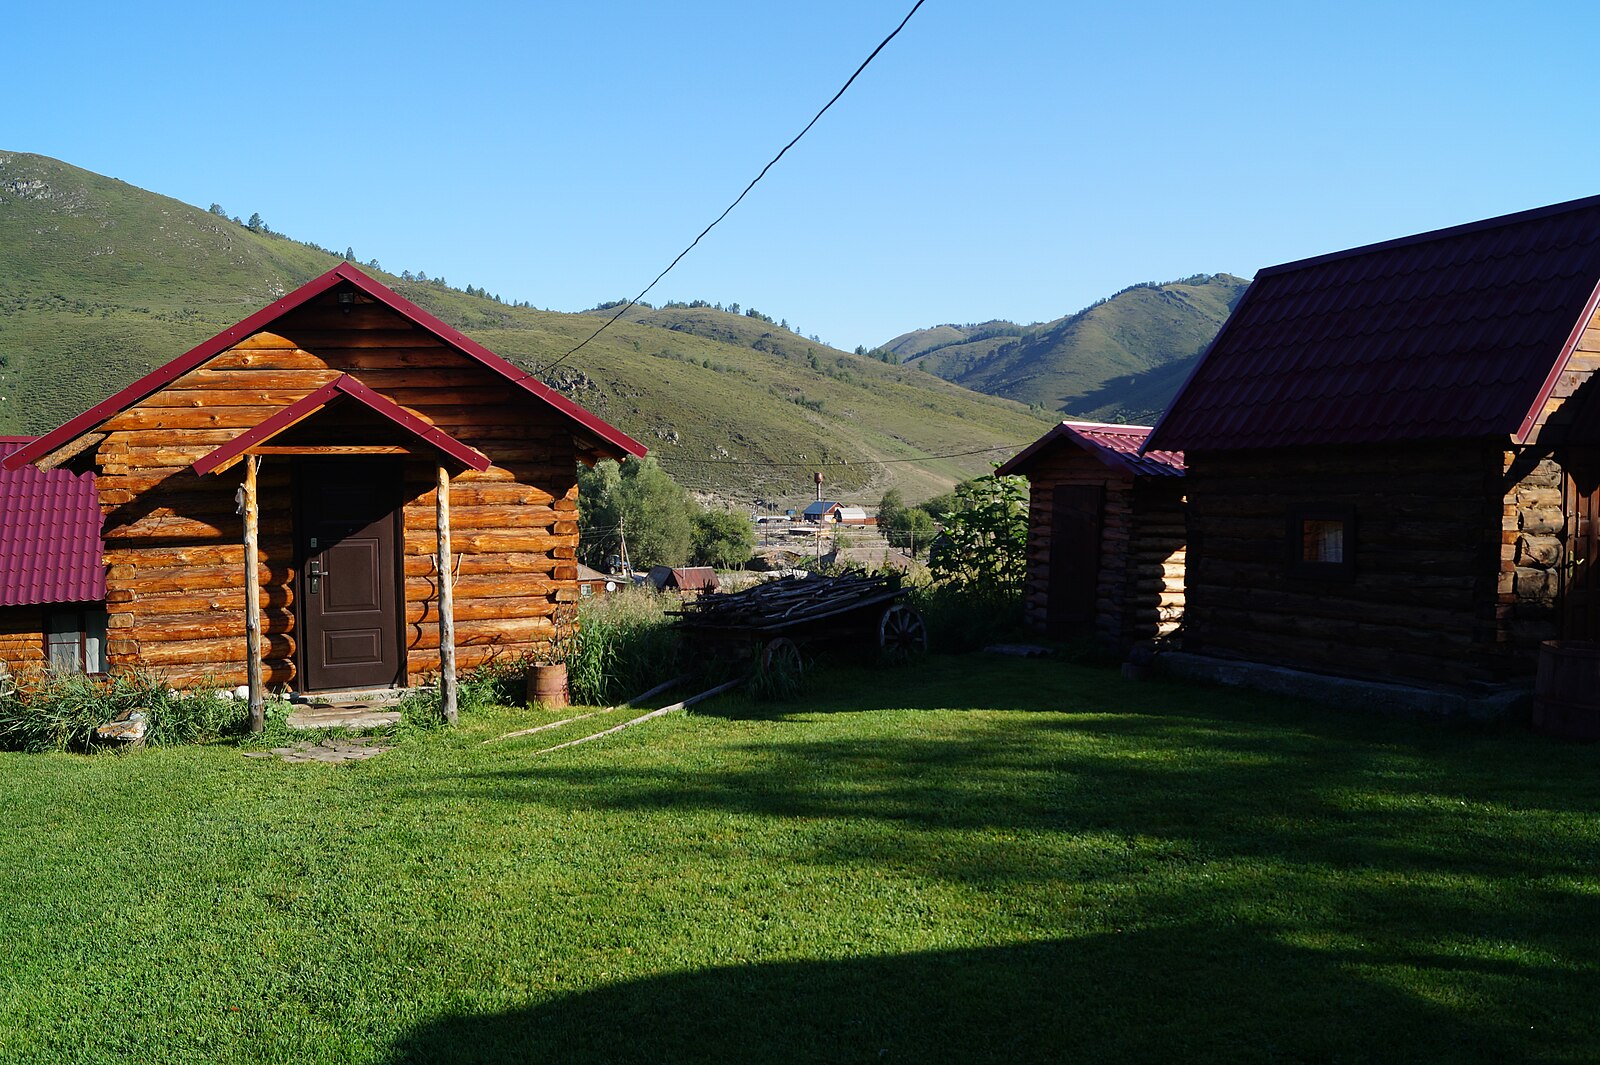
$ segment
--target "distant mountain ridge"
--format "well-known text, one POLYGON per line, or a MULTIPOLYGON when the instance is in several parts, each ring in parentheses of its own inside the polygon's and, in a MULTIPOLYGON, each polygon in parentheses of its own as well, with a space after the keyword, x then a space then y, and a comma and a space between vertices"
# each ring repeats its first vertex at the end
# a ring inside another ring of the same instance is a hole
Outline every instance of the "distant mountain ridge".
POLYGON ((1165 409, 1195 360, 1217 333, 1250 282, 1228 273, 1198 275, 1172 282, 1135 284, 1075 314, 1027 327, 1001 320, 965 325, 946 324, 904 333, 881 346, 900 356, 903 363, 970 388, 1068 416, 1114 421, 1151 422, 1165 409))

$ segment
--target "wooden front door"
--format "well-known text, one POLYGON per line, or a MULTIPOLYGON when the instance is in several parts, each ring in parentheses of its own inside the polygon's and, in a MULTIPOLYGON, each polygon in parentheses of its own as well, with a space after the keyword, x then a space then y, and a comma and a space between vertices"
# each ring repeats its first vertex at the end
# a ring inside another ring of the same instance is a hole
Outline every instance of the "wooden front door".
POLYGON ((1104 487, 1099 485, 1057 485, 1053 492, 1047 624, 1050 629, 1074 629, 1092 625, 1095 617, 1100 563, 1104 487))
POLYGON ((1576 483, 1569 477, 1565 483, 1566 501, 1566 557, 1569 563, 1564 568, 1561 591, 1560 637, 1567 640, 1600 640, 1600 567, 1597 552, 1600 548, 1600 492, 1582 494, 1576 483))
POLYGON ((404 683, 403 654, 400 638, 400 570, 398 516, 402 500, 401 463, 382 459, 308 459, 296 464, 298 572, 297 591, 301 691, 317 691, 390 686, 404 683))

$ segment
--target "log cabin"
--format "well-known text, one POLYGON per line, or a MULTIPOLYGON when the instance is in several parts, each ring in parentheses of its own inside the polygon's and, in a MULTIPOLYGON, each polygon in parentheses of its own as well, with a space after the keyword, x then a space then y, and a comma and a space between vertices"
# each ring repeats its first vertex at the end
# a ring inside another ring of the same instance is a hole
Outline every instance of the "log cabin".
POLYGON ((1150 427, 1062 421, 996 471, 998 475, 1025 475, 1031 484, 1024 612, 1029 627, 1050 635, 1092 634, 1102 642, 1123 651, 1136 642, 1170 636, 1183 617, 1185 552, 1183 504, 1184 456, 1178 451, 1141 451, 1150 427))
POLYGON ((577 463, 644 454, 639 443, 347 263, 343 263, 4 458, 3 467, 92 473, 102 524, 107 667, 157 671, 174 687, 249 685, 255 706, 265 685, 301 693, 408 687, 549 642, 558 605, 577 600, 577 463))
POLYGON ((1188 580, 1183 654, 1216 663, 1243 662, 1301 673, 1309 683, 1328 676, 1420 686, 1492 702, 1527 689, 1543 640, 1600 638, 1600 607, 1595 571, 1600 429, 1594 374, 1600 363, 1600 196, 1291 262, 1261 271, 1146 442, 1146 449, 1183 449, 1187 465, 1188 580))
MULTIPOLYGON (((24 675, 45 668, 65 671, 99 673, 105 672, 105 572, 100 534, 101 518, 93 474, 58 470, 42 471, 27 466, 14 470, 0 469, 0 675, 24 675)), ((0 460, 31 442, 32 437, 0 437, 0 460)))

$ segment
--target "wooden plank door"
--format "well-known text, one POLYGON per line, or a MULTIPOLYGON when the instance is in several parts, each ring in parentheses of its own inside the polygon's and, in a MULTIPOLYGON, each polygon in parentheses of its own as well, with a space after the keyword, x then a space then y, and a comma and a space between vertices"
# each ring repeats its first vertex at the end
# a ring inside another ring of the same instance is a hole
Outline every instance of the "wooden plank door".
POLYGON ((300 686, 303 692, 391 686, 403 683, 403 652, 400 640, 398 518, 401 502, 401 463, 382 459, 313 459, 296 465, 298 565, 297 597, 300 639, 300 686))
POLYGON ((1567 501, 1566 512, 1567 533, 1565 551, 1568 564, 1564 568, 1561 590, 1560 637, 1566 640, 1600 640, 1600 568, 1596 554, 1600 549, 1600 492, 1582 495, 1575 481, 1568 477, 1565 485, 1567 501))
POLYGON ((1100 485, 1057 485, 1053 492, 1047 624, 1050 629, 1073 629, 1091 626, 1095 619, 1101 551, 1104 487, 1100 485))

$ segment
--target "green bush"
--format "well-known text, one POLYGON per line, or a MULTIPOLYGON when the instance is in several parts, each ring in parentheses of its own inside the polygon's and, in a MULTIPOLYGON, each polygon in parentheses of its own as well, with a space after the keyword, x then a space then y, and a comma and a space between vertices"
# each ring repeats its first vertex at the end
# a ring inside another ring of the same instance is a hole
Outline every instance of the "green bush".
POLYGON ((146 744, 161 745, 200 742, 244 729, 248 712, 245 701, 233 698, 230 692, 203 689, 181 692, 169 688, 157 674, 141 672, 98 678, 77 674, 52 672, 22 679, 0 691, 0 748, 27 751, 87 750, 93 744, 95 729, 133 711, 145 713, 148 724, 146 744))
POLYGON ((1022 630, 1022 598, 1020 593, 979 585, 962 586, 954 583, 912 585, 907 603, 921 614, 928 631, 930 651, 948 654, 970 652, 1020 634, 1022 630))
POLYGON ((574 702, 587 705, 608 705, 628 699, 677 674, 679 666, 678 643, 673 621, 665 612, 675 599, 639 589, 625 589, 616 593, 584 600, 579 607, 579 626, 567 655, 569 691, 574 702))

